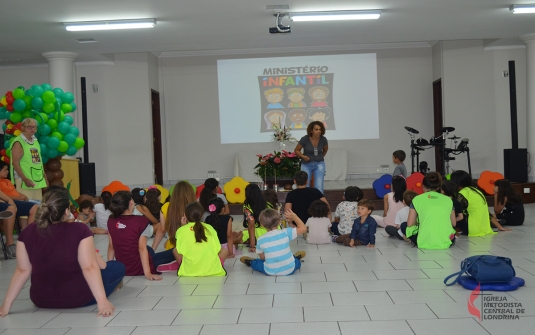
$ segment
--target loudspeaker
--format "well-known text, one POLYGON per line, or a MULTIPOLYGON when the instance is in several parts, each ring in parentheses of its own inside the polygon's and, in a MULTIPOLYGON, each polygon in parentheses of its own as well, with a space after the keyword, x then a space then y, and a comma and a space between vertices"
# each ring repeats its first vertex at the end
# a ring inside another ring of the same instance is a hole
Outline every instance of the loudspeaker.
POLYGON ((523 183, 528 181, 528 168, 527 149, 520 149, 504 149, 504 177, 512 182, 519 182, 523 183))
POLYGON ((80 190, 80 194, 86 194, 96 196, 96 182, 95 167, 95 163, 79 163, 79 168, 80 190))

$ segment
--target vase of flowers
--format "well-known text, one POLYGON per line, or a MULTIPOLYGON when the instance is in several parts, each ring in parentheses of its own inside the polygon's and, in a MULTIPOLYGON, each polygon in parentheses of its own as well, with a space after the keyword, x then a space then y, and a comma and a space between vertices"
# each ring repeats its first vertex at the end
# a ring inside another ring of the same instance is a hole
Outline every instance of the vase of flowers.
POLYGON ((280 184, 289 182, 293 183, 293 178, 296 172, 300 170, 299 162, 300 160, 294 152, 289 152, 285 150, 280 151, 274 151, 273 153, 269 153, 265 155, 257 154, 258 159, 258 163, 255 167, 255 174, 262 178, 265 184, 277 184, 277 178, 280 184))
POLYGON ((283 152, 286 146, 286 142, 296 142, 297 140, 296 138, 292 137, 291 132, 291 128, 284 126, 280 127, 280 121, 279 124, 277 124, 273 125, 273 132, 271 140, 275 141, 280 143, 280 150, 283 152))

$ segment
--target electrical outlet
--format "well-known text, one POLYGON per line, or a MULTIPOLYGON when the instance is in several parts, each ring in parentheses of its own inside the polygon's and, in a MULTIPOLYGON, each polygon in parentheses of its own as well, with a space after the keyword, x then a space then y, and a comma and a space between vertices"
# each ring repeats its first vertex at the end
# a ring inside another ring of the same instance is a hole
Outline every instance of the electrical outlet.
POLYGON ((524 188, 523 191, 525 194, 529 194, 530 192, 530 188, 524 188))
POLYGON ((389 165, 380 165, 381 172, 385 173, 389 173, 390 171, 389 165))
POLYGON ((214 173, 213 178, 220 178, 220 173, 214 173))
POLYGON ((383 167, 382 172, 387 173, 391 172, 390 171, 389 168, 384 168, 383 167))
POLYGON ((206 172, 208 173, 208 178, 214 178, 214 174, 218 171, 210 171, 206 172))

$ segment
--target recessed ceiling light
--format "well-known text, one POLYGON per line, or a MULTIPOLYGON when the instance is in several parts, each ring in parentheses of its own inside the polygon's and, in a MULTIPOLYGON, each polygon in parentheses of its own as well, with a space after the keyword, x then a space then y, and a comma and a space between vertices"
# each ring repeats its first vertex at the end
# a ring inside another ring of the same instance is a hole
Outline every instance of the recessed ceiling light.
POLYGON ((67 31, 81 31, 104 30, 127 29, 150 28, 154 27, 156 23, 155 19, 141 19, 137 20, 124 20, 102 21, 78 22, 63 23, 67 31))

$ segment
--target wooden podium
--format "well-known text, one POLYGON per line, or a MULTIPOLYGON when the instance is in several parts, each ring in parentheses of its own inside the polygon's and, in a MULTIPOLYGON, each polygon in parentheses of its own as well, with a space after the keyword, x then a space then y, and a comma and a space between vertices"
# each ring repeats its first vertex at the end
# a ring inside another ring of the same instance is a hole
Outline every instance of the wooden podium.
POLYGON ((62 167, 60 168, 64 171, 64 176, 62 180, 66 188, 69 182, 71 182, 70 191, 71 196, 76 200, 80 195, 79 165, 79 161, 77 159, 67 158, 62 158, 61 161, 62 167))

